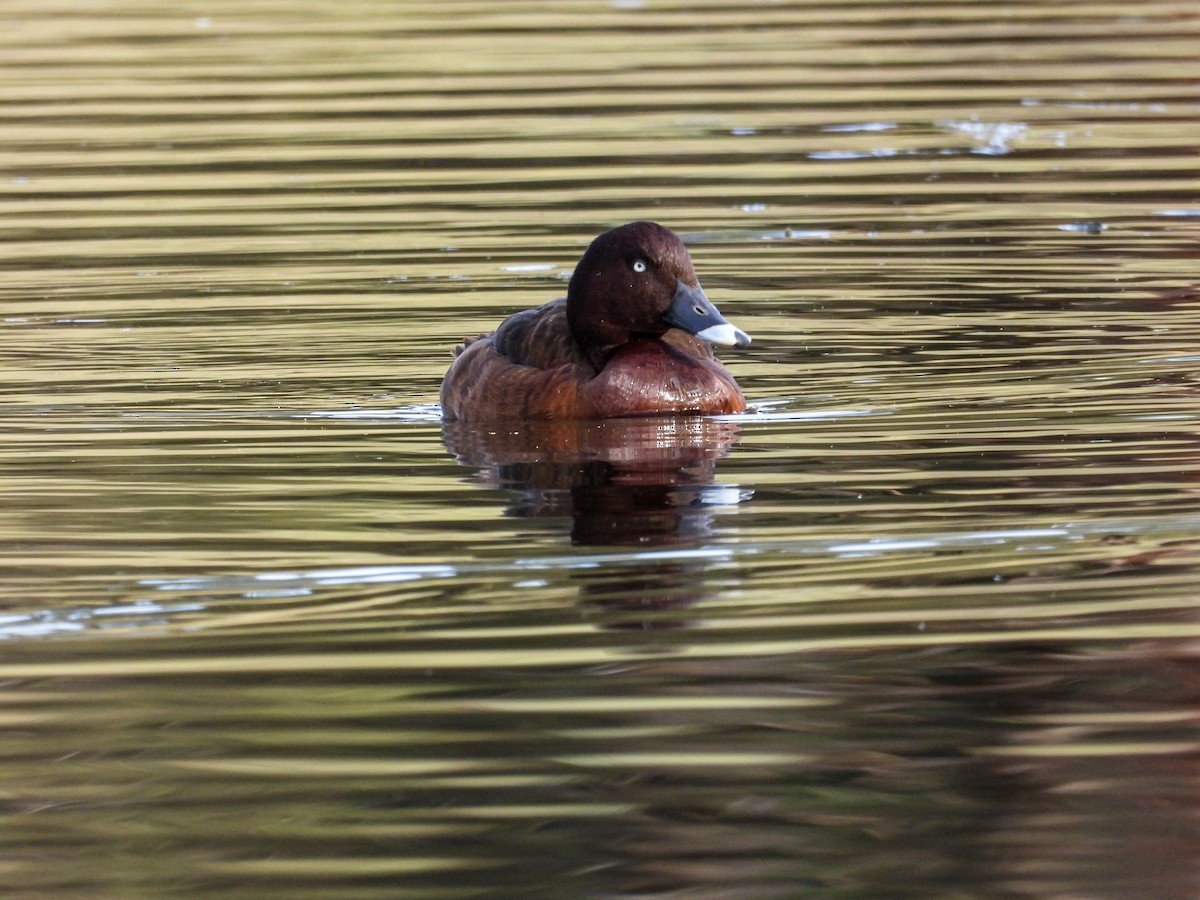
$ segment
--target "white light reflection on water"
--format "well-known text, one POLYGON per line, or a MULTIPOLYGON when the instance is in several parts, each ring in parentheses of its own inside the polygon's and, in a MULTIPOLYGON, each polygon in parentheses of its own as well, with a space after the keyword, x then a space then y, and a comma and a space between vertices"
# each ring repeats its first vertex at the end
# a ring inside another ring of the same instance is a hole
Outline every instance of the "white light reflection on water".
POLYGON ((1006 529, 957 533, 946 532, 921 536, 878 537, 863 541, 823 540, 761 542, 752 546, 729 545, 521 558, 506 562, 467 562, 454 565, 388 565, 315 570, 307 572, 275 572, 244 576, 210 576, 140 580, 139 585, 163 591, 255 592, 265 584, 290 585, 307 590, 332 586, 397 583, 535 570, 563 570, 669 562, 700 561, 717 564, 732 563, 743 557, 780 556, 815 557, 884 557, 919 550, 952 550, 1008 546, 1015 552, 1052 550, 1056 543, 1084 541, 1107 535, 1144 535, 1191 526, 1200 531, 1200 516, 1190 519, 1174 518, 1169 525, 1150 518, 1068 523, 1052 527, 1006 529))
POLYGON ((0 616, 0 640, 27 638, 39 638, 81 632, 90 629, 105 629, 135 627, 164 626, 170 623, 171 617, 204 610, 205 606, 199 603, 163 605, 149 601, 104 607, 46 610, 29 613, 0 616))
MULTIPOLYGON (((919 551, 949 551, 988 547, 1010 547, 1013 553, 1051 551, 1058 543, 1082 541, 1109 534, 1148 535, 1166 528, 1152 518, 1091 523, 1068 523, 1054 527, 870 538, 863 541, 825 540, 764 542, 751 546, 727 545, 521 558, 506 562, 466 562, 454 565, 386 565, 258 573, 250 575, 214 575, 174 578, 145 578, 137 586, 157 591, 217 595, 237 594, 247 599, 276 599, 308 596, 325 589, 358 585, 396 584, 458 578, 475 578, 535 571, 563 571, 662 564, 700 562, 717 566, 730 565, 746 557, 850 558, 881 558, 919 551)), ((0 618, 0 639, 43 637, 106 627, 150 627, 168 625, 173 617, 204 611, 204 603, 165 605, 146 600, 118 605, 9 615, 0 618)), ((734 486, 722 486, 716 500, 727 504, 742 499, 734 486)), ((1200 531, 1200 516, 1190 522, 1172 521, 1171 530, 1190 524, 1200 531)), ((525 580, 519 583, 525 587, 544 586, 544 582, 525 580)), ((203 619, 189 618, 189 625, 203 628, 203 619)))

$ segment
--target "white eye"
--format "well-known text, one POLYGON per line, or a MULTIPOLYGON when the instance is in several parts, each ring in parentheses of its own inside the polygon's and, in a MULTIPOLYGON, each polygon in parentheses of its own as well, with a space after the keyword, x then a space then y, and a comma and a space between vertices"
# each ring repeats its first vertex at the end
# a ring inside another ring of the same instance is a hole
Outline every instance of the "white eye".
POLYGON ((644 260, 638 259, 632 263, 632 270, 637 273, 644 273, 647 269, 647 264, 644 260))

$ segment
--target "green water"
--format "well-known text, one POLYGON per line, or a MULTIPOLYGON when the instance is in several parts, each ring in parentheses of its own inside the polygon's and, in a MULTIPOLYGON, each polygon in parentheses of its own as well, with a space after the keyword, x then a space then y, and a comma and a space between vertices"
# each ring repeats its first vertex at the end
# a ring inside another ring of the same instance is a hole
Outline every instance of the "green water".
POLYGON ((1200 18, 1191 3, 370 3, 14 3, 0 10, 0 877, 12 897, 933 897, 1192 898, 1195 894, 1200 445, 1197 408, 1200 95, 1195 60, 1200 18), (645 217, 684 235, 707 293, 755 344, 722 354, 754 408, 730 419, 442 430, 436 392, 456 341, 560 294, 583 247, 600 230, 645 217))

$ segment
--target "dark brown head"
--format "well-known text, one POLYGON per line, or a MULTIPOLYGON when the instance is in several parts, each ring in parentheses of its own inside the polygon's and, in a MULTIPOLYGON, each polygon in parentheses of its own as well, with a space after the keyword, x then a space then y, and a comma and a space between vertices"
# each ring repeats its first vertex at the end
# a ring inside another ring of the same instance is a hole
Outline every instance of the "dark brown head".
POLYGON ((572 275, 568 289, 567 314, 572 334, 598 369, 611 350, 636 338, 660 336, 673 326, 714 343, 743 347, 751 343, 748 335, 728 323, 705 296, 697 280, 689 253, 677 234, 653 222, 635 222, 604 232, 591 243, 572 275))

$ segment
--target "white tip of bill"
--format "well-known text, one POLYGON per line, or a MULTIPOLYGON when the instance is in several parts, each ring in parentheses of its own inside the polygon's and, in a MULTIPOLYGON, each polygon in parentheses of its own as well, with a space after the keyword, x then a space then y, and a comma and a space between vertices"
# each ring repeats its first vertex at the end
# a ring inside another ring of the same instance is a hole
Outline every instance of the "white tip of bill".
POLYGON ((696 333, 697 337, 714 344, 729 346, 746 347, 752 342, 749 335, 729 323, 723 323, 712 326, 696 333))

